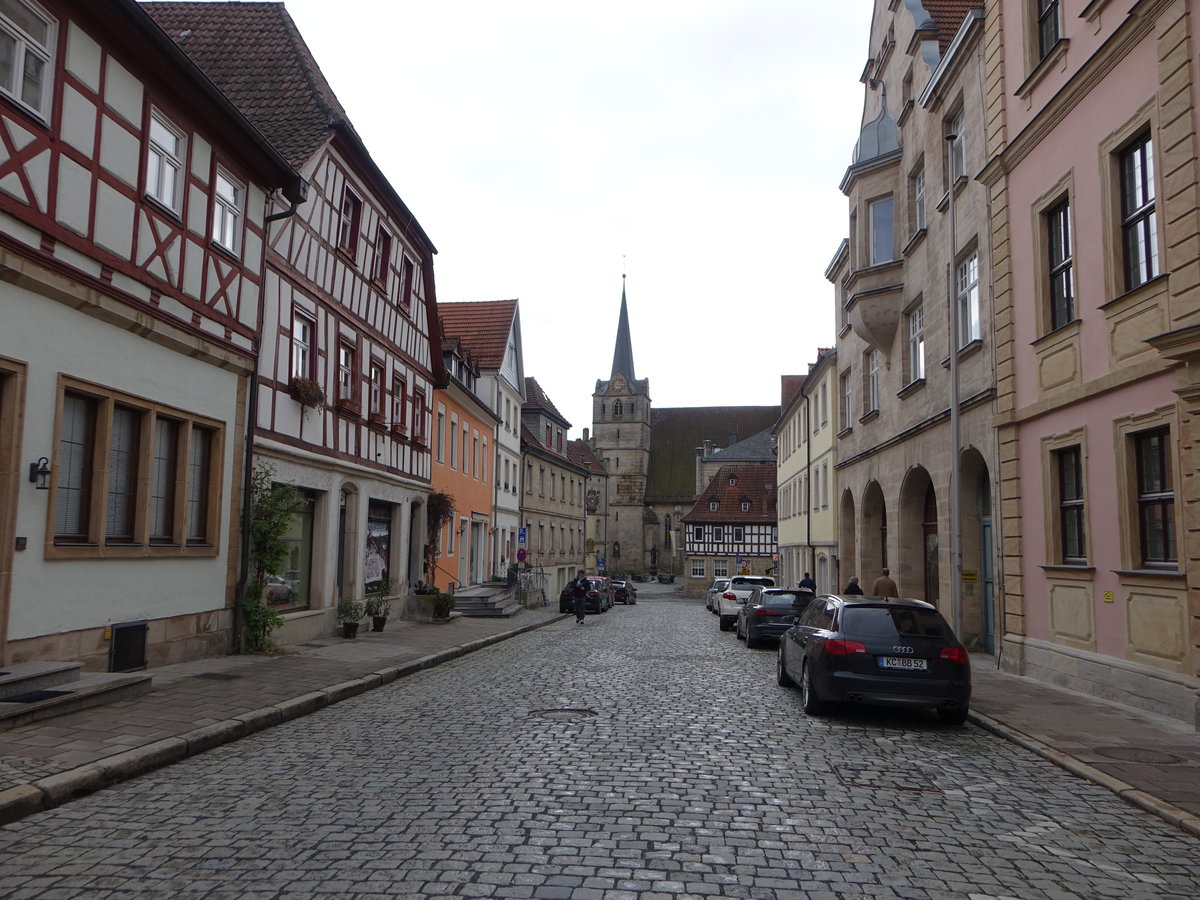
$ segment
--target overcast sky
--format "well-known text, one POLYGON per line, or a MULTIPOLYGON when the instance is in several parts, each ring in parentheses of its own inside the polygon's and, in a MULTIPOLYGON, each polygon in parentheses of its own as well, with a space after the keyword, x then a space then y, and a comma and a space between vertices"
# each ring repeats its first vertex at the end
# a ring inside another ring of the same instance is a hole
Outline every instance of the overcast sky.
POLYGON ((823 274, 847 230, 848 206, 837 187, 849 162, 860 122, 872 3, 864 0, 836 3, 790 0, 616 0, 603 4, 548 0, 286 0, 286 6, 374 158, 436 245, 435 274, 439 301, 520 299, 526 374, 536 378, 578 435, 590 422, 594 382, 609 377, 625 272, 636 374, 648 379, 655 407, 778 404, 781 374, 803 374, 821 346, 834 346, 833 289, 823 274))

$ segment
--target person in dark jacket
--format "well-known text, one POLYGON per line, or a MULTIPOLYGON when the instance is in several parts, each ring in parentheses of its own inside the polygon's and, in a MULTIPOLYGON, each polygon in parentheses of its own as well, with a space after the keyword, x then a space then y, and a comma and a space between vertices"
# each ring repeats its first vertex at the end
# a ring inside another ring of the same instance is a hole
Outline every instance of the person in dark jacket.
POLYGON ((859 583, 859 580, 857 576, 851 576, 843 593, 846 595, 863 595, 864 593, 859 583))
POLYGON ((811 576, 809 572, 805 572, 803 578, 798 583, 798 589, 812 593, 816 593, 816 585, 815 581, 811 576))
POLYGON ((590 583, 584 574, 580 573, 572 583, 571 587, 577 624, 581 624, 585 621, 586 611, 586 599, 587 593, 590 588, 590 583))

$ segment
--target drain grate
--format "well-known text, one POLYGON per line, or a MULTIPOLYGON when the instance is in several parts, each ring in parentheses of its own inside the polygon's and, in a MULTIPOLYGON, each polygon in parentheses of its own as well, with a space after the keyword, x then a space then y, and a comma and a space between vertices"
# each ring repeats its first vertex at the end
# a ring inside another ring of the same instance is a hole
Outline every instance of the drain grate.
POLYGON ((238 679, 242 677, 241 675, 222 673, 199 673, 191 677, 213 680, 225 681, 238 679))
POLYGON ((539 717, 559 720, 581 718, 596 716, 596 710, 577 708, 558 708, 531 711, 530 715, 539 717))
POLYGON ((1157 750, 1138 747, 1096 747, 1095 752, 1105 757, 1119 761, 1148 764, 1167 765, 1179 764, 1183 762, 1181 758, 1172 754, 1157 750))
POLYGON ((3 698, 1 702, 12 703, 31 703, 38 702, 60 696, 69 695, 73 691, 63 690, 36 690, 3 698))
POLYGON ((833 766, 835 775, 844 786, 868 790, 891 789, 895 790, 940 792, 940 788, 927 776, 910 768, 898 769, 891 766, 885 768, 870 764, 851 766, 833 766))

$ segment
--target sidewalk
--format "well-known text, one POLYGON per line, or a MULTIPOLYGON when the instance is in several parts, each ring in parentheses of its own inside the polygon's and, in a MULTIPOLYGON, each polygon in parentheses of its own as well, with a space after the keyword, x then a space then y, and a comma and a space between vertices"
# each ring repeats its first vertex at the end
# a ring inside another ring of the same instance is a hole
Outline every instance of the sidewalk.
MULTIPOLYGON (((554 606, 525 611, 510 619, 458 617, 444 624, 390 621, 382 633, 360 631, 358 639, 324 638, 289 647, 289 654, 275 657, 235 656, 200 660, 153 670, 153 690, 146 695, 0 732, 0 826, 158 767, 289 720, 513 636, 566 618, 554 606)), ((972 722, 1018 744, 1200 837, 1200 733, 1167 720, 996 671, 990 656, 973 658, 972 722)))

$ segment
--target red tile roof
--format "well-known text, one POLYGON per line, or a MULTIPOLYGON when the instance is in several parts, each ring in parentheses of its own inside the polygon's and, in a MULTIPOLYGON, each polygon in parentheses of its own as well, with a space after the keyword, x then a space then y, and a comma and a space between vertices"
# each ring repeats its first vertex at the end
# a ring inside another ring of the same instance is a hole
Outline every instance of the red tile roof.
POLYGON ((486 369, 499 369, 503 363, 517 308, 517 300, 511 300, 438 303, 438 312, 442 322, 443 332, 448 339, 456 339, 469 350, 480 367, 486 369))
POLYGON ((596 456, 588 443, 580 439, 576 439, 568 442, 567 446, 569 458, 578 465, 588 469, 593 475, 603 475, 607 473, 602 463, 596 456))
POLYGON ((939 48, 943 55, 970 10, 983 8, 983 3, 977 0, 922 0, 922 4, 927 11, 937 24, 939 48))
POLYGON ((716 523, 777 522, 776 466, 770 463, 723 466, 700 495, 693 507, 683 518, 686 523, 712 522, 716 523), (744 502, 749 502, 749 511, 743 512, 740 505, 744 502), (714 500, 718 505, 716 512, 709 508, 714 500))
POLYGON ((526 400, 523 406, 523 410, 532 409, 541 409, 555 417, 569 429, 570 424, 557 409, 533 376, 526 376, 525 381, 525 392, 526 400))

